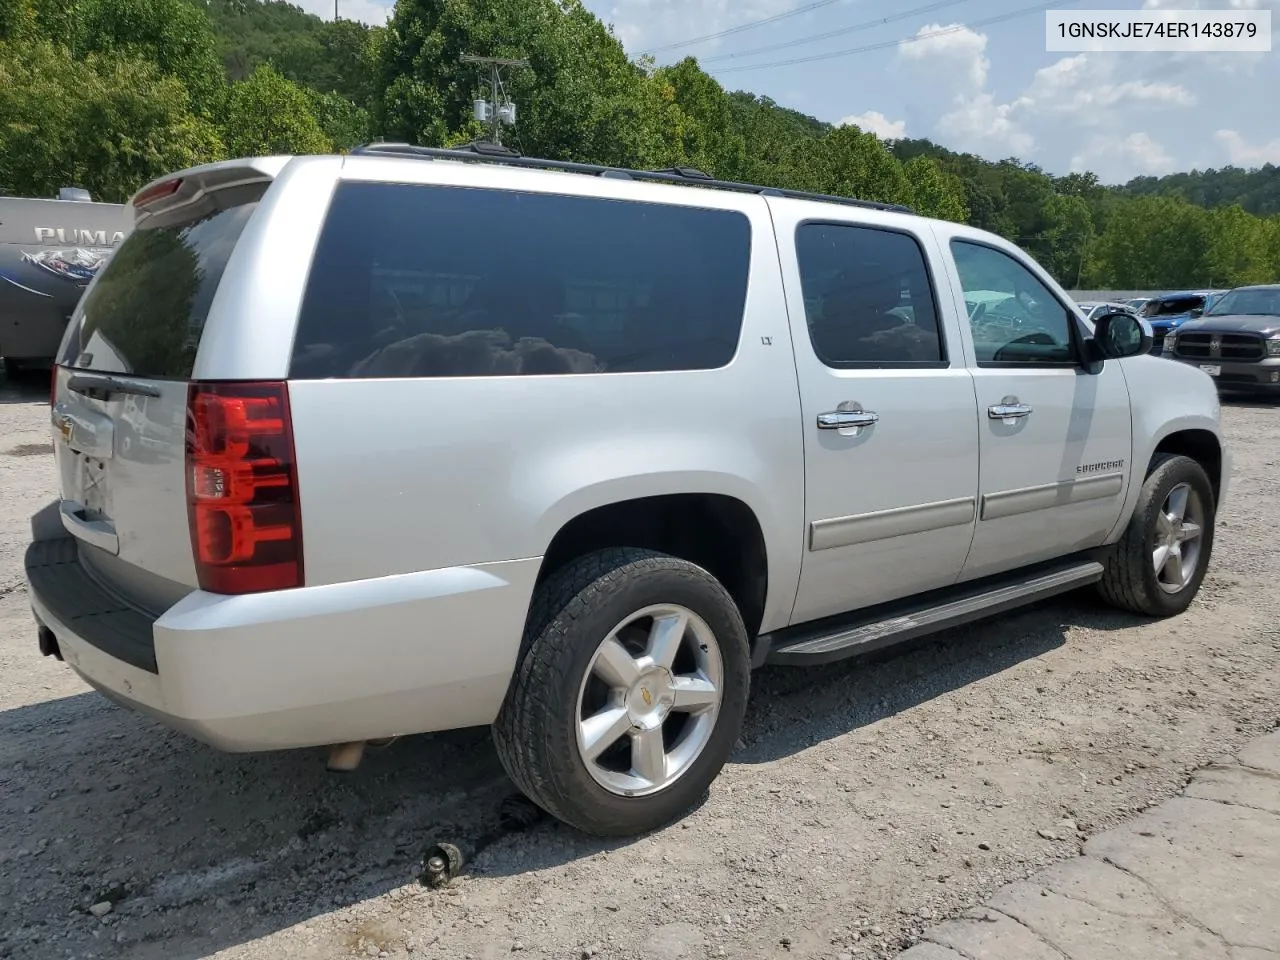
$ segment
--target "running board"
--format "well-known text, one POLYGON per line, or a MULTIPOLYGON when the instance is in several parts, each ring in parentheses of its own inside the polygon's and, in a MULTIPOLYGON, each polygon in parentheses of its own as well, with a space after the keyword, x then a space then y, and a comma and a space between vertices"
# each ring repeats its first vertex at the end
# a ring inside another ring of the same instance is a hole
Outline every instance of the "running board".
POLYGON ((1105 572, 1102 564, 1094 561, 1077 561, 1065 566, 1039 567, 1029 576, 1001 577, 978 584, 968 584, 890 604, 877 610, 858 611, 852 618, 831 619, 781 630, 758 638, 756 650, 758 659, 773 664, 797 666, 821 665, 876 650, 1007 611, 1097 582, 1105 572))

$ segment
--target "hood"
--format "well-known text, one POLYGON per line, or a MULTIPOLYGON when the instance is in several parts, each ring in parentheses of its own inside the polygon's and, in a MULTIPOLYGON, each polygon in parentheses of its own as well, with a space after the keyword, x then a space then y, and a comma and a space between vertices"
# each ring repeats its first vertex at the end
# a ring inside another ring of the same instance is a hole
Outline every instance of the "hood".
POLYGON ((1189 313, 1164 315, 1152 318, 1146 318, 1153 329, 1156 330, 1167 329, 1173 327, 1181 327, 1191 318, 1189 313))
POLYGON ((1208 333, 1252 333, 1267 337, 1280 334, 1280 317, 1268 315, 1223 315, 1219 316, 1208 316, 1184 323, 1179 326, 1179 333, 1203 332, 1208 333))

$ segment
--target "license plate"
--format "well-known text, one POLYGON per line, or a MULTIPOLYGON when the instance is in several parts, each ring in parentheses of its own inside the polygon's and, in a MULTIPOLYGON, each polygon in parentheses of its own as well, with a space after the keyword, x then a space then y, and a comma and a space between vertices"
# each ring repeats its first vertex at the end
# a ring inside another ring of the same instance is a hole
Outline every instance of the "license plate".
POLYGON ((1221 365, 1211 365, 1201 364, 1200 369, 1210 376, 1215 377, 1220 376, 1221 372, 1221 365))

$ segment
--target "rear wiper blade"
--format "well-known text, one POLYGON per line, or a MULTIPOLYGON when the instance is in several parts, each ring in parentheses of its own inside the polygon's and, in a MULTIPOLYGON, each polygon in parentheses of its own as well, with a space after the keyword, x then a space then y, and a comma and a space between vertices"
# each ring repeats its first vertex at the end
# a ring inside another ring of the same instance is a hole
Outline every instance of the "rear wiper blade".
POLYGON ((67 385, 69 390, 86 396, 106 398, 115 395, 129 395, 158 398, 162 395, 159 388, 139 381, 101 374, 74 374, 69 380, 67 385))

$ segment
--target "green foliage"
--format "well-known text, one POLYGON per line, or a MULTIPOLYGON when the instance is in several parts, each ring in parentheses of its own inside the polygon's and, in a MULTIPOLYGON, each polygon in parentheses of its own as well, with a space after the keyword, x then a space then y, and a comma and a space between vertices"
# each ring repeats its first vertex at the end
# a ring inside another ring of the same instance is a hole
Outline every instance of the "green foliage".
POLYGON ((281 75, 269 65, 260 65, 246 80, 233 84, 229 91, 223 128, 223 137, 229 156, 244 156, 280 154, 315 154, 330 152, 334 146, 312 111, 312 99, 304 89, 281 75))
POLYGON ((969 213, 966 202, 963 182, 954 174, 946 172, 934 159, 921 156, 908 160, 903 166, 907 187, 907 203, 922 214, 940 219, 965 222, 969 213))
POLYGON ((1122 194, 1133 197, 1156 196, 1160 195, 1178 197, 1196 205, 1213 208, 1237 205, 1248 213, 1264 217, 1280 214, 1280 167, 1268 163, 1255 170, 1246 170, 1231 166, 1222 168, 1171 174, 1160 178, 1142 177, 1133 179, 1120 190, 1122 194))
POLYGON ((54 196, 59 187, 73 185, 87 188, 96 199, 123 202, 142 184, 173 170, 221 158, 222 146, 212 125, 192 113, 187 89, 176 78, 162 75, 153 63, 119 53, 74 56, 66 47, 39 41, 0 43, 0 192, 32 196, 54 196))
POLYGON ((218 110, 225 82, 223 71, 216 53, 216 41, 207 16, 184 0, 79 0, 74 4, 77 26, 73 48, 78 55, 120 52, 153 63, 161 74, 177 78, 184 85, 197 112, 210 117, 218 110))
POLYGON ((383 92, 373 111, 376 122, 387 138, 439 146, 471 121, 472 101, 480 94, 487 71, 461 62, 463 54, 528 59, 528 69, 507 72, 508 93, 519 104, 520 118, 512 143, 524 153, 566 159, 633 165, 644 162, 659 139, 653 127, 655 101, 640 94, 646 75, 629 61, 618 40, 576 0, 400 0, 381 48, 379 84, 383 92))
POLYGON ((335 93, 319 93, 308 89, 304 91, 308 97, 310 110, 324 135, 335 150, 344 151, 370 141, 370 119, 367 111, 339 94, 335 93))

